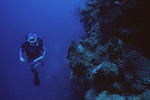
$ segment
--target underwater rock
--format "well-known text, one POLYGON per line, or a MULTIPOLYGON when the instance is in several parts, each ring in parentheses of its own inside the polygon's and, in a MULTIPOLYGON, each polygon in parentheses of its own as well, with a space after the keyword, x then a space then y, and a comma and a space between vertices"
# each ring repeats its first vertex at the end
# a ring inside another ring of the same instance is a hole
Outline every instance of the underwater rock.
POLYGON ((119 95, 115 94, 109 94, 108 91, 104 91, 102 92, 97 96, 95 100, 127 100, 125 98, 119 95))
POLYGON ((142 93, 143 94, 138 95, 134 95, 126 96, 126 100, 149 100, 150 96, 150 90, 147 90, 142 93))
POLYGON ((135 51, 131 51, 128 55, 126 63, 126 68, 130 73, 134 73, 134 78, 136 82, 136 83, 141 84, 148 86, 150 83, 150 66, 149 68, 150 64, 150 60, 149 60, 137 52, 135 51))
POLYGON ((90 89, 86 92, 85 97, 84 99, 87 100, 95 100, 95 99, 97 96, 96 91, 92 89, 90 89))
POLYGON ((149 100, 150 96, 150 90, 147 90, 142 93, 143 94, 137 95, 132 95, 134 94, 127 96, 129 95, 120 95, 113 93, 115 94, 110 93, 107 91, 106 90, 101 92, 101 93, 98 94, 96 91, 96 90, 91 89, 87 91, 85 96, 85 100, 149 100))
POLYGON ((85 49, 84 48, 82 45, 79 45, 77 49, 77 50, 79 53, 83 53, 85 49))
POLYGON ((144 92, 145 88, 146 87, 141 84, 133 84, 132 86, 132 90, 135 94, 139 94, 143 92, 144 92))
POLYGON ((89 38, 87 38, 80 40, 81 45, 83 45, 83 47, 84 47, 92 51, 93 51, 98 47, 96 46, 100 45, 100 35, 94 32, 92 33, 90 33, 88 37, 89 38))
POLYGON ((127 83, 132 84, 133 84, 135 80, 134 77, 133 73, 128 73, 130 72, 126 73, 128 72, 124 72, 124 76, 127 83))
POLYGON ((140 49, 140 53, 149 58, 150 58, 150 53, 148 53, 150 48, 143 44, 149 44, 150 42, 149 36, 148 32, 150 27, 149 26, 150 22, 149 17, 150 19, 150 14, 147 13, 150 8, 150 1, 148 0, 142 0, 144 1, 136 0, 124 0, 120 1, 108 0, 92 0, 83 11, 82 10, 80 15, 81 19, 81 22, 83 22, 85 30, 87 34, 93 32, 93 30, 98 34, 100 34, 101 38, 100 42, 104 43, 108 42, 111 37, 116 36, 118 37, 122 40, 127 43, 129 43, 135 45, 130 47, 132 48, 136 47, 135 46, 140 49), (97 27, 94 27, 95 24, 97 24, 97 27), (82 13, 85 12, 85 9, 87 13, 82 13), (94 6, 90 6, 93 5, 94 3, 94 6))
POLYGON ((70 61, 71 75, 70 79, 74 89, 76 90, 74 91, 78 91, 78 94, 82 94, 82 97, 84 94, 91 86, 99 91, 104 91, 102 90, 108 89, 112 87, 112 83, 116 80, 119 75, 120 72, 119 71, 122 67, 122 65, 124 62, 125 57, 124 56, 123 43, 120 39, 116 38, 112 38, 110 41, 103 46, 99 44, 97 48, 94 50, 92 51, 91 49, 90 51, 88 47, 85 47, 81 44, 77 46, 72 44, 68 47, 71 49, 68 49, 68 55, 67 57, 70 61), (111 57, 116 56, 113 58, 111 57), (83 91, 82 92, 82 93, 79 92, 83 91), (72 50, 71 48, 72 46, 72 50))
POLYGON ((113 100, 111 99, 118 100, 149 100, 150 78, 150 52, 149 54, 150 47, 147 45, 150 44, 149 33, 150 25, 149 27, 150 22, 149 18, 150 18, 149 12, 150 6, 150 0, 117 0, 119 1, 111 0, 92 0, 87 3, 85 8, 80 12, 80 21, 83 22, 84 27, 86 34, 80 41, 78 45, 73 40, 71 45, 69 46, 67 58, 69 60, 69 64, 71 71, 70 80, 72 85, 74 89, 81 98, 87 100, 113 100))
POLYGON ((92 72, 92 74, 98 74, 100 71, 103 75, 108 76, 113 77, 113 78, 119 75, 118 68, 116 64, 108 62, 103 62, 95 68, 92 72))
POLYGON ((95 90, 91 89, 87 91, 85 95, 85 100, 126 100, 125 97, 115 94, 109 94, 108 91, 102 91, 101 93, 97 94, 95 90))
POLYGON ((120 82, 114 82, 112 85, 111 89, 108 91, 110 91, 114 93, 120 94, 126 91, 126 87, 124 86, 125 85, 120 82))
POLYGON ((112 63, 113 62, 118 65, 119 68, 122 68, 125 62, 126 58, 126 54, 124 48, 125 50, 123 42, 118 38, 114 37, 113 38, 112 37, 108 43, 109 46, 108 50, 109 56, 108 61, 109 59, 112 63))
POLYGON ((111 84, 115 81, 117 76, 119 75, 119 71, 117 66, 113 63, 107 62, 102 62, 101 64, 96 67, 96 68, 92 70, 89 80, 90 81, 89 83, 91 82, 92 85, 91 85, 93 89, 97 90, 98 91, 108 90, 108 89, 112 87, 111 84))

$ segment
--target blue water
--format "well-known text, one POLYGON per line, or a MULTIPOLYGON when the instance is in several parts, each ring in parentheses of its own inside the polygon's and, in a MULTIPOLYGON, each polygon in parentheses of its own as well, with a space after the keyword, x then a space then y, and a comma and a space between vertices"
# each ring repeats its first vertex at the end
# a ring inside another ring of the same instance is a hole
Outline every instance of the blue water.
POLYGON ((67 59, 66 60, 67 50, 69 45, 73 39, 79 41, 80 37, 84 35, 84 30, 82 25, 83 24, 79 22, 79 18, 76 16, 78 12, 77 8, 81 7, 82 9, 85 0, 0 0, 0 59, 0 100, 77 100, 79 99, 73 90, 71 85, 68 79, 70 72, 67 59), (27 63, 23 62, 20 62, 19 57, 19 50, 23 41, 23 36, 30 32, 37 32, 39 36, 43 39, 47 52, 44 61, 46 66, 43 70, 39 67, 35 68, 38 71, 41 84, 38 87, 34 85, 34 76, 29 67, 27 63))

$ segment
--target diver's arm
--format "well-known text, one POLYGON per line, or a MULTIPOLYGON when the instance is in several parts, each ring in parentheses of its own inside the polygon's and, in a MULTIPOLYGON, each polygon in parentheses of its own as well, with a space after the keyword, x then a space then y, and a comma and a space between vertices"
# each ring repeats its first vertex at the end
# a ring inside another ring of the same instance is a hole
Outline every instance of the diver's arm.
POLYGON ((20 49, 20 61, 25 62, 25 59, 22 57, 23 55, 24 50, 21 48, 20 49))
POLYGON ((46 48, 45 47, 41 48, 43 49, 43 54, 42 55, 44 59, 44 57, 46 52, 46 48))

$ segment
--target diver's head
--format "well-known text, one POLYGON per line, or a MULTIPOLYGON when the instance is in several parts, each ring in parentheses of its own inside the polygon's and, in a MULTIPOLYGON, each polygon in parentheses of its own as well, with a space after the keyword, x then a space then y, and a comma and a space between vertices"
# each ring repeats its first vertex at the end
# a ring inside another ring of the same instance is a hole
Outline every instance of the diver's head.
POLYGON ((37 42, 37 37, 39 37, 35 34, 37 33, 29 33, 28 36, 27 41, 31 44, 29 45, 34 46, 37 42))
POLYGON ((35 37, 29 37, 28 41, 32 47, 34 45, 37 43, 37 38, 35 37))

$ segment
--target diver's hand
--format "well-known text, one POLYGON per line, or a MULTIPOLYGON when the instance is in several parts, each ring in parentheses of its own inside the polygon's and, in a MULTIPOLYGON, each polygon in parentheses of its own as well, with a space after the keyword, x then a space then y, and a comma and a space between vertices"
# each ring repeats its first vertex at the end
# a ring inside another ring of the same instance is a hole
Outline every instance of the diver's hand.
POLYGON ((25 59, 21 57, 20 56, 20 61, 25 62, 25 59))

